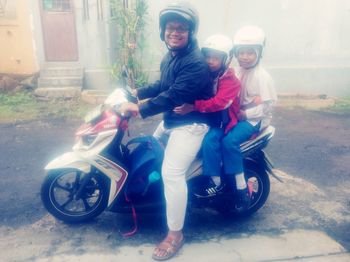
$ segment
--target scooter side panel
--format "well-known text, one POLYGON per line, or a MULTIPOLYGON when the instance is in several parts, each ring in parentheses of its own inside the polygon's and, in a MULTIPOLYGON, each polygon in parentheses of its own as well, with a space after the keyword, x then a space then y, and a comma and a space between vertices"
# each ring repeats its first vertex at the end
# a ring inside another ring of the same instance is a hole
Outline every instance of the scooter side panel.
POLYGON ((72 168, 80 170, 86 173, 90 172, 91 168, 91 165, 84 160, 81 156, 81 155, 76 152, 68 152, 64 154, 63 154, 51 161, 46 165, 44 169, 47 170, 59 169, 66 168, 72 168))
POLYGON ((108 203, 107 207, 109 208, 114 205, 113 204, 114 201, 119 193, 123 187, 128 175, 128 172, 122 167, 116 163, 100 155, 97 155, 90 159, 92 165, 93 165, 109 178, 111 179, 110 188, 108 203))

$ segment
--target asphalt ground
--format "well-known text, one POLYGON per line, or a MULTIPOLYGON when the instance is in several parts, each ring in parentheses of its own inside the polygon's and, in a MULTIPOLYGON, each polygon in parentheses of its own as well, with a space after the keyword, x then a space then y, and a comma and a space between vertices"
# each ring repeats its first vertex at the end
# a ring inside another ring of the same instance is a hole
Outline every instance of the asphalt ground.
MULTIPOLYGON (((350 157, 350 116, 325 113, 305 110, 300 108, 292 110, 277 108, 272 124, 276 127, 276 133, 267 150, 275 165, 276 171, 283 179, 283 184, 272 178, 271 193, 265 206, 248 219, 240 220, 225 217, 211 210, 190 210, 186 218, 185 232, 186 244, 174 261, 267 261, 350 261, 349 253, 350 247, 350 173, 349 169, 350 157)), ((120 234, 131 229, 131 219, 129 215, 106 212, 90 223, 75 225, 68 225, 56 220, 45 211, 40 200, 40 187, 45 175, 43 168, 52 158, 70 149, 74 142, 74 132, 81 122, 76 120, 57 120, 7 124, 0 124, 0 248, 3 261, 94 261, 112 261, 124 259, 130 261, 149 261, 154 245, 163 238, 166 231, 165 218, 163 214, 139 215, 139 232, 131 238, 123 238, 120 234)), ((136 119, 130 123, 131 136, 152 133, 160 118, 156 117, 144 120, 136 119)))

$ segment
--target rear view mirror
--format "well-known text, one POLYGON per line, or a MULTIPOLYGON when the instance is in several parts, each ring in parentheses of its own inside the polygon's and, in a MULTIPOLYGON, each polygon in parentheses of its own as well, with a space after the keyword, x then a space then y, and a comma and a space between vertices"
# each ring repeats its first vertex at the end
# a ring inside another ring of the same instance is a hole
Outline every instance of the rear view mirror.
POLYGON ((123 77, 126 81, 127 82, 129 78, 129 74, 128 69, 126 65, 123 65, 122 68, 122 75, 123 77))

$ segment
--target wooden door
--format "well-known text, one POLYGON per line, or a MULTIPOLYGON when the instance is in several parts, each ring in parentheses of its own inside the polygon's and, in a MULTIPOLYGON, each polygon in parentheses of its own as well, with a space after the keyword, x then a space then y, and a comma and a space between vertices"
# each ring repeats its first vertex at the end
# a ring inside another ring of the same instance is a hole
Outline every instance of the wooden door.
POLYGON ((41 2, 42 23, 44 43, 46 61, 78 61, 78 52, 75 21, 74 12, 71 0, 40 0, 41 2))

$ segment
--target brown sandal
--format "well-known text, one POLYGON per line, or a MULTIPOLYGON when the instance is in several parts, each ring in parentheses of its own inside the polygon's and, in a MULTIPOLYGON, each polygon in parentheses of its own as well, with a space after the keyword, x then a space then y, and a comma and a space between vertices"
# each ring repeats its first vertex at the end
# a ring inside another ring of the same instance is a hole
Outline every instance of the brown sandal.
POLYGON ((167 260, 171 258, 176 255, 183 245, 185 241, 183 235, 182 238, 180 241, 176 241, 173 237, 169 236, 167 236, 160 244, 159 243, 155 249, 156 250, 162 251, 165 253, 164 256, 159 256, 154 253, 153 253, 152 257, 154 260, 161 261, 167 260))

